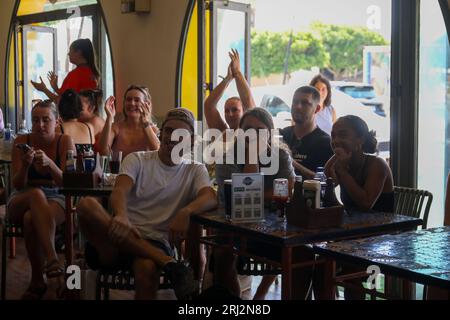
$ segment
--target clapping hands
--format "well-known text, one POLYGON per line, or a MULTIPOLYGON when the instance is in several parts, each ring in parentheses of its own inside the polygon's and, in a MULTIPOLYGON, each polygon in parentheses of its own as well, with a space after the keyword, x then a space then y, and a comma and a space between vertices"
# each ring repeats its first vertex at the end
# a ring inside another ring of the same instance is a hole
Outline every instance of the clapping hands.
POLYGON ((105 104, 104 108, 108 119, 114 119, 115 115, 116 115, 115 104, 115 98, 114 96, 110 96, 105 102, 105 104))

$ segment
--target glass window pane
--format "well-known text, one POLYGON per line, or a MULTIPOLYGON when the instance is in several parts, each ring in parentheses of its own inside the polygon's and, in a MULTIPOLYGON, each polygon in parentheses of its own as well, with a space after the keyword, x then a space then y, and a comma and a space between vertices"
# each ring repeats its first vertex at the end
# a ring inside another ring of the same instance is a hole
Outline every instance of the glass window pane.
MULTIPOLYGON (((217 20, 218 29, 217 32, 217 75, 224 77, 226 76, 228 67, 230 60, 227 53, 232 49, 237 49, 240 55, 241 69, 244 74, 245 70, 245 12, 241 12, 232 10, 228 10, 218 9, 217 20)), ((218 84, 221 80, 219 77, 216 80, 218 84)))
MULTIPOLYGON (((291 125, 290 116, 290 108, 294 91, 300 86, 308 84, 313 77, 320 72, 332 81, 332 104, 338 117, 349 114, 357 115, 367 122, 370 129, 376 131, 381 158, 389 159, 390 129, 390 94, 391 10, 392 0, 278 0, 276 7, 271 1, 261 0, 247 0, 238 2, 251 4, 251 85, 256 104, 269 110, 274 118, 275 125, 280 128, 291 125)), ((231 33, 229 37, 239 35, 239 31, 229 28, 222 31, 222 38, 225 31, 231 33)), ((219 51, 218 60, 222 59, 225 66, 228 57, 219 51)), ((240 20, 236 17, 234 21, 235 26, 240 25, 240 20)), ((219 110, 223 111, 222 104, 219 104, 219 110)), ((227 88, 227 92, 235 93, 227 88)))
POLYGON ((433 192, 433 202, 428 223, 428 227, 438 226, 443 224, 445 185, 447 175, 449 171, 449 133, 448 128, 449 120, 449 108, 446 103, 449 92, 449 48, 447 34, 441 10, 438 1, 421 1, 420 12, 420 24, 419 97, 419 130, 418 163, 418 187, 433 192))
MULTIPOLYGON (((217 77, 215 80, 217 85, 222 81, 222 77, 226 77, 230 60, 228 53, 233 49, 239 50, 241 70, 245 76, 245 32, 246 28, 245 19, 245 12, 226 9, 218 9, 217 16, 217 32, 216 36, 217 42, 216 58, 217 64, 217 77)), ((232 81, 219 102, 219 105, 223 105, 228 98, 238 95, 237 89, 234 81, 232 81)))
POLYGON ((94 4, 97 4, 97 0, 60 0, 56 1, 42 0, 21 0, 18 11, 17 15, 19 16, 38 13, 58 10, 65 9, 76 6, 82 6, 94 4))
POLYGON ((104 94, 103 95, 103 99, 107 99, 110 96, 114 95, 113 67, 112 64, 111 52, 109 40, 109 37, 106 36, 106 42, 105 40, 106 46, 105 50, 106 68, 105 72, 106 76, 105 78, 106 80, 106 84, 104 84, 105 90, 104 94))
POLYGON ((37 99, 47 99, 46 95, 34 89, 30 81, 31 80, 40 82, 40 78, 45 79, 48 72, 54 69, 54 61, 53 57, 54 53, 53 34, 49 32, 26 30, 24 34, 26 43, 26 50, 25 54, 26 60, 26 67, 24 79, 27 87, 25 91, 25 106, 24 114, 27 126, 31 126, 31 114, 32 100, 37 99))
POLYGON ((74 41, 81 38, 87 38, 93 41, 93 32, 92 17, 85 16, 66 20, 61 20, 44 23, 42 25, 48 26, 56 29, 58 42, 57 43, 57 72, 59 77, 60 85, 68 73, 76 67, 72 64, 69 61, 68 55, 70 44, 74 41))

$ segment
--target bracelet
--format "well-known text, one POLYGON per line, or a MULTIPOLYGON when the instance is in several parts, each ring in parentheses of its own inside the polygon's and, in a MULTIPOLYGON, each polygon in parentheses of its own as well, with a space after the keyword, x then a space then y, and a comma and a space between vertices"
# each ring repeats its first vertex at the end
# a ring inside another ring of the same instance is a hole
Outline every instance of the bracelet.
POLYGON ((147 121, 149 122, 146 122, 142 124, 142 128, 145 129, 148 127, 153 127, 151 128, 156 127, 157 127, 156 124, 152 123, 154 122, 147 121))

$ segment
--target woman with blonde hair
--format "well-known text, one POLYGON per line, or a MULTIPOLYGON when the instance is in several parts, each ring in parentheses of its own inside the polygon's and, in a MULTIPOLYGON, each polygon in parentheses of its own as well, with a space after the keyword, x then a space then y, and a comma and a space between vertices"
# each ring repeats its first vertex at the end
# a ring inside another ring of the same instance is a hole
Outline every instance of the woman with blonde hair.
POLYGON ((152 121, 152 106, 151 97, 148 88, 140 86, 130 85, 125 92, 124 97, 123 113, 125 120, 113 123, 113 119, 116 113, 114 104, 115 100, 114 96, 109 97, 105 103, 105 111, 107 116, 104 128, 100 136, 98 148, 102 155, 108 155, 113 151, 122 151, 123 158, 130 153, 138 151, 149 151, 159 149, 158 128, 152 121))
POLYGON ((22 297, 24 299, 41 299, 47 290, 47 285, 44 278, 44 273, 48 279, 55 278, 59 280, 59 289, 63 289, 64 277, 64 266, 59 260, 56 252, 54 242, 56 226, 64 221, 65 200, 63 195, 59 194, 57 188, 62 186, 62 174, 65 167, 67 150, 76 150, 70 136, 54 132, 57 122, 56 106, 49 100, 36 103, 32 110, 32 133, 25 135, 20 135, 15 139, 12 154, 12 185, 14 189, 8 203, 8 217, 11 222, 24 225, 25 243, 32 269, 31 283, 22 297))

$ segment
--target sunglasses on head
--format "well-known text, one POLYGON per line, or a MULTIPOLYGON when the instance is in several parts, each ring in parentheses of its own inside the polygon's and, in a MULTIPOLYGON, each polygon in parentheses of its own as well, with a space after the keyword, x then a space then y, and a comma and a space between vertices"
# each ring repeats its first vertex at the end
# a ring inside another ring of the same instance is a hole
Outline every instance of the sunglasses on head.
POLYGON ((46 105, 52 102, 52 100, 50 99, 44 99, 46 100, 38 99, 33 99, 32 102, 32 109, 41 105, 46 105))

